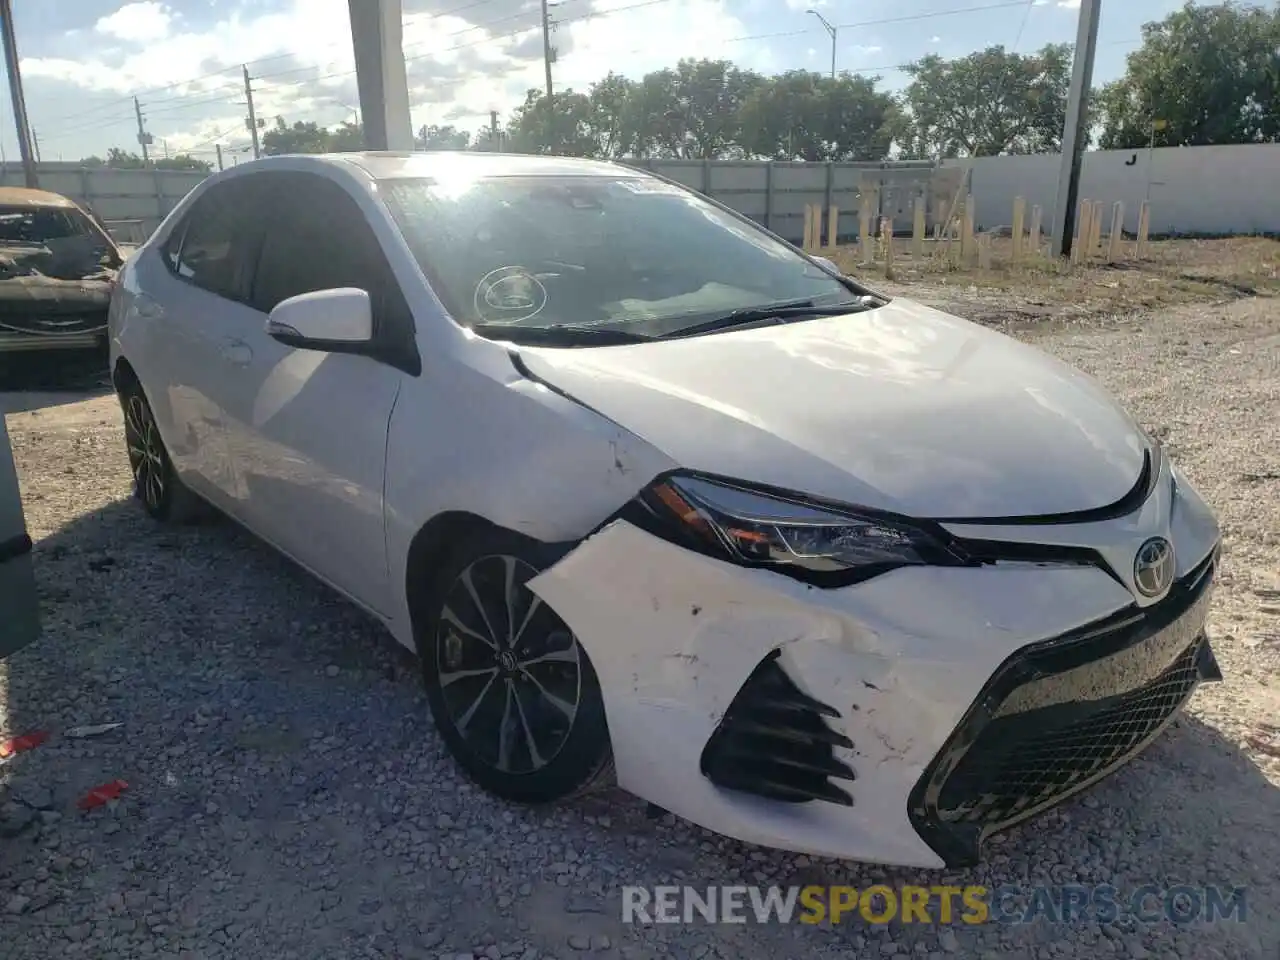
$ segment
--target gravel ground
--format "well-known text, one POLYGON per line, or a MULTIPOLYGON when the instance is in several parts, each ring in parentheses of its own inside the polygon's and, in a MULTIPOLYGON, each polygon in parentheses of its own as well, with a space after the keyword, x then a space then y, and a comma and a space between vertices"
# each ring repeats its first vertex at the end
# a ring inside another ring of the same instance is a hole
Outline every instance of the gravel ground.
MULTIPOLYGON (((1280 949, 1280 732, 1269 726, 1280 712, 1280 301, 1247 299, 1177 309, 1156 317, 1009 328, 1100 377, 1148 424, 1158 429, 1224 521, 1227 553, 1210 625, 1226 681, 1198 692, 1188 714, 1140 759, 1081 799, 996 842, 979 870, 936 874, 813 860, 727 841, 671 818, 649 819, 639 801, 617 793, 546 812, 512 808, 478 793, 459 777, 434 733, 411 659, 365 617, 226 522, 179 530, 156 527, 130 502, 118 411, 111 396, 6 397, 40 581, 45 637, 0 666, 0 735, 118 721, 119 729, 88 740, 54 739, 0 768, 0 944, 8 960, 171 956, 247 960, 470 957, 753 958, 971 957, 1276 958, 1280 949), (849 883, 1110 884, 1129 891, 1146 883, 1248 885, 1248 920, 1211 926, 1060 924, 953 926, 623 926, 618 900, 623 883, 849 883), (117 777, 130 784, 118 804, 85 813, 74 805, 84 790, 117 777)), ((983 316, 982 303, 946 301, 959 312, 983 316)))

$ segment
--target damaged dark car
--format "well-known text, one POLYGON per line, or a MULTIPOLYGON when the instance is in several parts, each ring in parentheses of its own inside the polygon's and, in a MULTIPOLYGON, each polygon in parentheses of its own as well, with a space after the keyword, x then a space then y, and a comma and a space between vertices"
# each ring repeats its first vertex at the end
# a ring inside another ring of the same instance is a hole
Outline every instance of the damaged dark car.
POLYGON ((105 348, 110 291, 125 258, 112 238, 92 216, 67 197, 45 191, 17 188, 0 188, 0 355, 14 351, 105 348))

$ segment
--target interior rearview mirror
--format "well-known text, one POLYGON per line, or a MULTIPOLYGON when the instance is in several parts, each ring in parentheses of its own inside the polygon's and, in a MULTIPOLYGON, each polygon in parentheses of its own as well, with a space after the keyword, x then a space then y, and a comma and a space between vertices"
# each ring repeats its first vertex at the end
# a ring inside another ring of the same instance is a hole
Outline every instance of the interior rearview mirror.
POLYGON ((355 288, 336 288, 297 295, 281 302, 269 313, 265 330, 271 337, 290 346, 338 352, 368 343, 372 338, 373 331, 371 298, 366 291, 355 288))

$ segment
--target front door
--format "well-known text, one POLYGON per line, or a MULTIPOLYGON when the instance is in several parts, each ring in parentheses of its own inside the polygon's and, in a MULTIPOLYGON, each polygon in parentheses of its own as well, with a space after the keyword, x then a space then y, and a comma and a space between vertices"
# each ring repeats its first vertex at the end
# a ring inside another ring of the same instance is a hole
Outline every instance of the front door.
POLYGON ((248 524, 297 560, 377 613, 390 613, 391 605, 383 500, 387 432, 403 373, 369 357, 291 348, 265 334, 267 315, 278 302, 300 294, 344 286, 368 290, 374 302, 374 337, 384 335, 389 324, 412 322, 377 240, 355 201, 338 183, 312 173, 263 173, 276 180, 262 217, 268 226, 252 282, 252 314, 236 335, 247 347, 242 365, 231 371, 233 404, 228 410, 228 427, 248 524))

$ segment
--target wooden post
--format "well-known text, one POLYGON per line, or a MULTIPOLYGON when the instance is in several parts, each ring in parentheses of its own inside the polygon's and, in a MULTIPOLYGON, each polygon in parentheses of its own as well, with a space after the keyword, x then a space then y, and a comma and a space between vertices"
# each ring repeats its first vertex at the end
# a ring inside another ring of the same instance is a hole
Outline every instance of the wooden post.
POLYGON ((860 194, 859 217, 859 254, 862 262, 869 263, 874 262, 874 254, 872 248, 872 220, 868 192, 864 190, 860 194))
POLYGON ((1011 256, 1012 262, 1016 264, 1020 261, 1022 252, 1025 209, 1025 199, 1019 196, 1014 199, 1012 222, 1012 251, 1011 256))
POLYGON ((978 256, 978 264, 980 269, 987 270, 991 268, 991 239, 990 234, 985 233, 978 236, 977 240, 978 256))
POLYGON ((815 243, 815 237, 820 236, 821 224, 820 208, 814 204, 805 204, 805 228, 804 250, 814 252, 820 247, 820 243, 815 243))
POLYGON ((1072 246, 1072 261, 1078 263, 1087 261, 1089 252, 1088 245, 1092 232, 1091 219, 1094 207, 1092 201, 1083 198, 1079 205, 1079 213, 1077 219, 1077 236, 1072 246))
POLYGON ((1136 243, 1136 258, 1142 259, 1145 255, 1149 232, 1149 214, 1150 210, 1148 201, 1143 201, 1140 207, 1136 243))
POLYGON ((1041 247, 1042 209, 1039 205, 1033 205, 1031 212, 1031 222, 1028 247, 1033 258, 1039 258, 1041 247))
POLYGON ((1103 217, 1104 213, 1104 205, 1103 201, 1095 201, 1093 213, 1091 219, 1091 223, 1093 230, 1090 251, 1090 255, 1098 255, 1102 253, 1101 246, 1103 217))
POLYGON ((880 220, 882 238, 884 245, 884 261, 885 265, 884 272, 886 279, 894 280, 894 260, 893 223, 892 218, 885 217, 880 220))
POLYGON ((933 234, 935 242, 944 239, 944 234, 950 222, 951 211, 946 202, 942 203, 938 212, 938 219, 935 221, 933 234))
POLYGON ((967 194, 964 203, 963 224, 961 230, 961 258, 967 266, 973 260, 975 236, 974 237, 975 224, 973 194, 967 194))
POLYGON ((912 256, 915 261, 923 260, 923 252, 926 222, 926 201, 924 197, 917 197, 914 202, 913 233, 913 241, 912 256))
POLYGON ((833 250, 837 247, 839 232, 838 228, 839 220, 839 211, 837 205, 829 205, 828 214, 827 233, 826 237, 827 243, 827 249, 833 250))
POLYGON ((1114 263, 1120 258, 1120 247, 1123 235, 1124 206, 1123 202, 1118 201, 1113 204, 1113 208, 1107 248, 1107 263, 1114 263))

